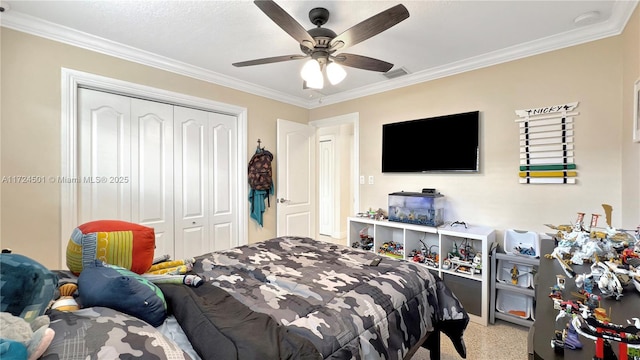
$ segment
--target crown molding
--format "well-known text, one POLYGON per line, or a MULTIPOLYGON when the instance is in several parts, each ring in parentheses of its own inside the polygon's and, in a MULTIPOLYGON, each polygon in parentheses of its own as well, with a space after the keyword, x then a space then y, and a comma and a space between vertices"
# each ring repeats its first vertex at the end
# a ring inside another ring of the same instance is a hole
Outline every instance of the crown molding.
POLYGON ((77 47, 163 70, 222 86, 302 107, 308 108, 308 100, 296 97, 264 87, 191 65, 169 58, 75 30, 15 11, 3 14, 1 26, 77 47))
POLYGON ((495 65, 573 46, 621 34, 639 1, 617 1, 613 8, 612 15, 607 21, 584 28, 577 28, 564 33, 513 46, 441 66, 428 69, 386 81, 324 97, 310 102, 308 108, 316 108, 355 99, 404 87, 495 65))
POLYGON ((607 21, 584 28, 579 28, 560 34, 499 50, 467 59, 351 90, 313 100, 293 96, 265 87, 254 84, 125 45, 81 32, 14 11, 2 14, 1 26, 111 56, 237 90, 309 109, 321 107, 392 90, 465 72, 495 65, 604 38, 621 34, 638 3, 637 1, 616 1, 611 16, 607 21))

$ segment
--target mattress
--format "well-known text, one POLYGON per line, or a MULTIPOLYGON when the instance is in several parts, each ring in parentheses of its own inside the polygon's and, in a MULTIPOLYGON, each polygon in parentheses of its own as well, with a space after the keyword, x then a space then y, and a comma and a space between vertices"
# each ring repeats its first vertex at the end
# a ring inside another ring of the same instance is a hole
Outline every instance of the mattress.
POLYGON ((452 339, 461 356, 465 356, 463 334, 469 319, 466 311, 444 283, 419 264, 384 257, 377 266, 371 266, 375 253, 301 237, 280 237, 261 242, 197 256, 193 271, 205 280, 203 285, 196 288, 172 284, 160 284, 173 316, 177 319, 197 354, 204 359, 286 359, 402 359, 413 353, 430 334, 441 330, 452 339))

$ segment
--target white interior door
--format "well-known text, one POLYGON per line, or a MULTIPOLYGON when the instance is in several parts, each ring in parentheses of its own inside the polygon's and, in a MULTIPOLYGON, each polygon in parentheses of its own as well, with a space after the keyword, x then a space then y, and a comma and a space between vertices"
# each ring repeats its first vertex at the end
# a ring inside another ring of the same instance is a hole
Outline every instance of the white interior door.
POLYGON ((78 209, 79 224, 95 220, 112 219, 133 222, 154 228, 156 239, 156 256, 163 254, 174 255, 173 184, 173 106, 156 102, 134 99, 124 96, 86 89, 79 89, 79 171, 78 186, 79 190, 78 209))
POLYGON ((276 176, 277 236, 301 236, 316 237, 316 207, 315 203, 316 193, 315 128, 310 125, 277 119, 277 131, 276 176))
POLYGON ((130 120, 130 99, 126 97, 84 89, 80 89, 78 101, 79 105, 79 127, 78 131, 80 150, 78 154, 79 166, 77 174, 78 178, 69 180, 77 183, 79 188, 78 201, 78 225, 90 221, 102 219, 115 219, 127 221, 131 218, 131 184, 127 182, 113 182, 109 180, 117 178, 131 179, 130 153, 131 149, 130 120))
POLYGON ((176 225, 175 237, 177 258, 187 258, 218 250, 231 248, 238 245, 238 217, 235 205, 238 192, 237 166, 235 150, 237 146, 237 118, 234 116, 174 106, 175 160, 175 189, 176 199, 175 203, 176 225))
POLYGON ((175 150, 174 154, 175 184, 175 252, 176 258, 181 259, 201 254, 211 248, 209 244, 209 172, 207 168, 209 161, 209 143, 208 112, 187 108, 175 107, 174 112, 174 142, 175 150))
POLYGON ((209 208, 209 216, 211 247, 208 251, 227 249, 238 245, 238 220, 237 215, 238 211, 234 205, 239 192, 238 186, 239 182, 237 175, 237 163, 234 159, 237 146, 237 117, 230 115, 215 113, 209 113, 208 124, 210 143, 210 153, 208 166, 211 192, 209 208))
POLYGON ((336 180, 335 169, 335 142, 333 136, 324 135, 319 137, 319 151, 318 158, 319 172, 318 176, 319 224, 319 235, 333 236, 334 230, 334 214, 340 210, 335 207, 335 197, 334 184, 336 180))
POLYGON ((153 228, 155 233, 155 256, 168 255, 174 257, 174 212, 173 180, 174 176, 173 161, 173 105, 138 99, 131 99, 131 180, 132 187, 131 200, 132 216, 130 221, 153 228))

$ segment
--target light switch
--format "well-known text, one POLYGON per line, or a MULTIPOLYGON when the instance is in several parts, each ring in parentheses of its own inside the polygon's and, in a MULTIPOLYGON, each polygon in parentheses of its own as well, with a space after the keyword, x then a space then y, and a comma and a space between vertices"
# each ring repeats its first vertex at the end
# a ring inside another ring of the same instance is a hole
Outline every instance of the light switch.
POLYGON ((362 175, 359 178, 359 183, 361 184, 365 184, 365 177, 366 176, 362 175))
POLYGON ((374 184, 374 178, 371 174, 368 178, 368 183, 370 184, 374 184))

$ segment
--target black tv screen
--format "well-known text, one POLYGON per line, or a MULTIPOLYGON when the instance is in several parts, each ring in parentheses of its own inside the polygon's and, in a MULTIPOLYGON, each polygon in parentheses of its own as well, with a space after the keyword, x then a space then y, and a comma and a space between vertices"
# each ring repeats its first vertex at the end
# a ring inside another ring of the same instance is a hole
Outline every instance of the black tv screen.
POLYGON ((383 124, 382 135, 382 173, 437 172, 457 171, 468 172, 479 172, 479 111, 469 112, 414 120, 387 124, 383 124))

